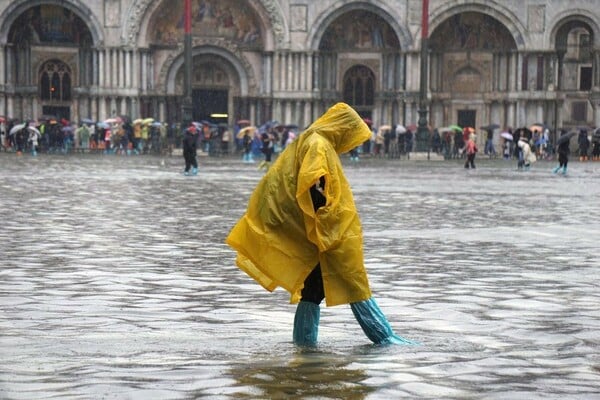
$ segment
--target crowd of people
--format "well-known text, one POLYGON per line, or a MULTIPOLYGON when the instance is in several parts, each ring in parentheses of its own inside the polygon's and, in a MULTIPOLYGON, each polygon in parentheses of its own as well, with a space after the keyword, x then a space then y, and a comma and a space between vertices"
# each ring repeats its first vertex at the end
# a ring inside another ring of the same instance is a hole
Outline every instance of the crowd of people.
POLYGON ((68 120, 51 117, 44 117, 38 120, 19 121, 14 119, 6 120, 0 120, 0 131, 3 150, 13 150, 18 156, 28 152, 36 156, 39 152, 50 153, 95 152, 107 154, 118 154, 129 155, 134 154, 163 153, 168 147, 168 141, 167 126, 150 118, 131 120, 127 117, 121 116, 98 122, 84 120, 77 124, 68 120))
MULTIPOLYGON (((179 124, 165 124, 148 117, 132 120, 126 116, 119 116, 99 122, 84 119, 78 123, 52 117, 43 117, 38 120, 22 121, 0 118, 0 133, 2 149, 21 154, 88 152, 129 155, 148 154, 171 155, 174 148, 185 148, 184 140, 189 127, 183 127, 179 124)), ((466 168, 474 168, 474 157, 480 152, 475 143, 485 143, 483 154, 491 158, 502 157, 508 160, 517 160, 518 169, 526 170, 537 159, 552 159, 558 156, 557 147, 547 126, 500 130, 498 126, 483 127, 478 132, 474 128, 452 125, 448 127, 431 129, 425 144, 426 150, 449 159, 464 159, 466 168)), ((234 153, 240 155, 245 163, 259 162, 259 168, 268 169, 273 157, 287 147, 302 132, 297 125, 269 121, 259 126, 252 126, 249 120, 238 120, 231 130, 225 123, 217 124, 205 121, 191 123, 195 130, 195 148, 211 156, 219 156, 234 153)), ((349 152, 350 159, 357 162, 361 156, 380 158, 410 158, 410 154, 416 150, 417 140, 417 126, 388 125, 374 126, 370 119, 363 118, 372 133, 370 139, 349 152)), ((580 161, 600 160, 600 128, 595 130, 580 128, 578 132, 576 151, 580 161)))

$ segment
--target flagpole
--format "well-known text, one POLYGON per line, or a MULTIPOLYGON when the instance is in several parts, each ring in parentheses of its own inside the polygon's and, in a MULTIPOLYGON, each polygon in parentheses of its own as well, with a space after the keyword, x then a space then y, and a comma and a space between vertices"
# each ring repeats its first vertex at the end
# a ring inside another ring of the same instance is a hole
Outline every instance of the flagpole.
POLYGON ((192 122, 192 99, 191 88, 192 66, 192 45, 191 22, 191 0, 185 0, 184 5, 184 89, 184 95, 182 107, 182 118, 183 126, 186 127, 192 122))
POLYGON ((428 69, 428 45, 429 4, 429 0, 422 0, 421 42, 420 67, 420 89, 419 108, 418 112, 419 116, 417 132, 417 151, 427 151, 428 158, 429 160, 429 140, 430 134, 428 126, 427 93, 428 69))

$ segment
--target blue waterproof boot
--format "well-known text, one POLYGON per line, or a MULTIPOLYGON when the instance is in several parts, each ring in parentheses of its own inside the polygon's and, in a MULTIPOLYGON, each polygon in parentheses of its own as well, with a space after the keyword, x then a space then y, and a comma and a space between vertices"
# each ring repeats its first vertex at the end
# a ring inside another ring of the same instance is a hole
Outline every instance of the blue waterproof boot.
POLYGON ((192 171, 191 174, 193 175, 197 175, 198 171, 198 169, 194 167, 193 169, 192 167, 192 171))
POLYGON ((351 303, 351 308, 356 318, 367 337, 375 344, 403 344, 412 345, 417 343, 401 337, 395 334, 384 315, 373 298, 355 303, 351 303))
POLYGON ((562 174, 565 175, 567 174, 567 166, 565 166, 567 165, 563 166, 562 170, 562 174))
POLYGON ((551 171, 555 174, 558 173, 558 172, 561 168, 562 167, 558 166, 556 167, 551 171))
POLYGON ((295 344, 302 346, 314 346, 317 344, 318 328, 320 316, 320 306, 314 303, 306 301, 300 301, 297 307, 294 320, 293 340, 295 344))

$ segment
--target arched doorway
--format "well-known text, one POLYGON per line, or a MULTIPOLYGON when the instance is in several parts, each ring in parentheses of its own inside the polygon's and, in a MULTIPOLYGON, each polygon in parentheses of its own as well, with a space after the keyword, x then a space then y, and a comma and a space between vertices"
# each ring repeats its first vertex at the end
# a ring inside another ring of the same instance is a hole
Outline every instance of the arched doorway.
POLYGON ((9 29, 7 39, 9 44, 7 56, 10 60, 7 79, 18 88, 27 88, 23 93, 15 92, 14 99, 29 98, 37 87, 38 101, 15 101, 15 110, 9 110, 12 114, 30 118, 38 117, 42 114, 50 114, 70 119, 73 113, 73 92, 93 84, 92 34, 88 26, 74 10, 54 4, 43 4, 30 7, 21 12, 9 29))
POLYGON ((353 107, 362 117, 371 119, 374 105, 375 91, 375 75, 369 68, 363 65, 357 65, 350 68, 345 74, 343 80, 343 97, 344 101, 353 107))
POLYGON ((400 44, 396 31, 385 18, 385 14, 379 15, 376 10, 350 9, 334 18, 327 26, 319 42, 318 67, 315 83, 321 94, 321 98, 327 102, 333 102, 341 97, 354 106, 361 115, 375 120, 379 124, 403 119, 398 109, 405 87, 404 76, 401 72, 406 64, 401 52, 400 44))
MULTIPOLYGON (((257 12, 248 4, 244 7, 233 0, 224 0, 208 4, 192 2, 192 83, 193 120, 205 120, 218 123, 225 122, 232 126, 244 104, 249 103, 249 88, 255 89, 256 84, 253 80, 252 69, 245 57, 249 54, 262 51, 264 47, 263 25, 257 12)), ((166 89, 166 99, 167 121, 182 121, 181 109, 184 79, 184 61, 180 43, 183 37, 183 27, 180 22, 183 14, 183 2, 164 1, 154 10, 148 24, 154 28, 148 31, 147 41, 155 48, 155 57, 165 59, 164 82, 166 89)))
POLYGON ((60 119, 70 120, 71 116, 70 107, 70 103, 72 99, 72 75, 71 68, 66 64, 59 60, 54 59, 46 62, 39 68, 39 93, 42 109, 42 114, 55 116, 60 119))
MULTIPOLYGON (((506 100, 508 92, 516 90, 516 83, 521 71, 517 70, 517 46, 514 37, 505 25, 490 15, 481 12, 469 11, 452 15, 435 28, 430 37, 430 88, 432 96, 430 122, 435 126, 446 126, 454 124, 476 128, 493 123, 506 127, 508 119, 514 114, 509 111, 516 107, 516 102, 510 103, 506 100)), ((478 143, 482 146, 486 139, 485 135, 477 135, 478 143)))
MULTIPOLYGON (((194 56, 192 60, 193 65, 192 74, 192 99, 193 105, 192 116, 195 121, 205 120, 215 123, 232 122, 236 101, 242 94, 242 84, 238 69, 228 59, 213 53, 201 53, 194 56)), ((183 94, 184 66, 180 65, 174 78, 175 92, 183 94)))
POLYGON ((582 20, 571 20, 561 25, 556 34, 555 46, 558 62, 557 90, 570 93, 561 106, 563 119, 561 124, 565 127, 575 127, 589 124, 593 124, 593 111, 589 97, 590 92, 594 86, 594 65, 593 54, 594 33, 592 28, 582 20))

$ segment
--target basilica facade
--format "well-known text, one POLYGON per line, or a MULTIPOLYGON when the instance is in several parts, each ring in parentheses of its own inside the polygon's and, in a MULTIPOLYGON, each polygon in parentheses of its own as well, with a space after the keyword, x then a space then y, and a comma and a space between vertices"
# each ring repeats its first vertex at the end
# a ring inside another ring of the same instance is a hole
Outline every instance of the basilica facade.
MULTIPOLYGON (((426 76, 421 77, 423 0, 192 0, 192 80, 193 119, 233 123, 242 118, 257 124, 271 120, 304 127, 336 101, 345 101, 376 124, 417 124, 422 77, 425 81, 429 125, 436 127, 454 124, 476 127, 493 123, 506 127, 518 127, 540 122, 552 127, 600 126, 600 0, 429 0, 426 76)), ((22 119, 53 115, 75 121, 90 119, 99 121, 118 115, 155 118, 168 123, 181 121, 184 89, 184 0, 0 0, 0 115, 22 119)))

